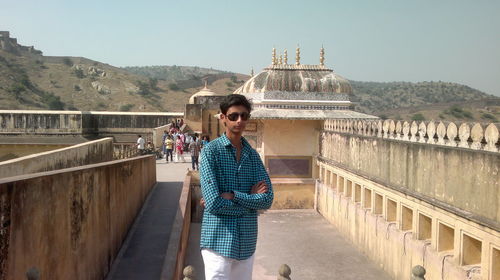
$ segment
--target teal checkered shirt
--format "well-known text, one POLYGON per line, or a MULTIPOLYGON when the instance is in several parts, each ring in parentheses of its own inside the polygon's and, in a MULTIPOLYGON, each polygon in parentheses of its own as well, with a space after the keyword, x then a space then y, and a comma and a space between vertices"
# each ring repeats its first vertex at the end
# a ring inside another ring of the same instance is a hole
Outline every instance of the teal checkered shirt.
POLYGON ((201 248, 210 249, 226 257, 238 260, 245 260, 254 254, 256 247, 258 229, 257 210, 270 208, 273 200, 273 191, 270 179, 258 154, 242 136, 242 149, 239 162, 236 161, 236 149, 225 134, 206 145, 202 150, 200 165, 200 182, 205 205, 201 233, 201 248), (250 194, 252 186, 263 180, 267 183, 268 193, 256 194, 250 194), (224 192, 234 192, 234 200, 226 200, 219 195, 224 192))

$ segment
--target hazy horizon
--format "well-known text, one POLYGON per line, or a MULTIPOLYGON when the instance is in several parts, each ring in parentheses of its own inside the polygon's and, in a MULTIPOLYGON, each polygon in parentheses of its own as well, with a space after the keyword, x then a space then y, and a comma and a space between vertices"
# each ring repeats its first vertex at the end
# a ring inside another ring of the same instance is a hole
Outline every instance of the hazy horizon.
POLYGON ((120 67, 165 65, 196 66, 247 74, 252 67, 256 73, 271 63, 271 50, 275 46, 279 54, 286 47, 290 64, 295 61, 295 47, 301 45, 301 64, 319 64, 319 48, 324 45, 326 56, 325 64, 350 80, 382 82, 403 81, 407 82, 440 81, 463 84, 500 97, 500 19, 497 15, 500 10, 500 2, 484 1, 398 1, 308 1, 253 1, 240 3, 232 1, 112 1, 102 2, 93 0, 71 3, 62 0, 10 2, 0 0, 2 7, 0 11, 0 30, 10 31, 20 44, 34 46, 48 56, 81 56, 120 67))

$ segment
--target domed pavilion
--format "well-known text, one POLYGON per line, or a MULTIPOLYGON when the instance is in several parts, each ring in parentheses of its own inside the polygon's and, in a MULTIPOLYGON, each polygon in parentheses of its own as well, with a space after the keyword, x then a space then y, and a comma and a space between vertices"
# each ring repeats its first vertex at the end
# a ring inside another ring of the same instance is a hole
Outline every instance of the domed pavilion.
POLYGON ((278 195, 274 197, 281 208, 300 207, 300 205, 286 205, 292 201, 299 201, 306 209, 312 203, 314 195, 314 182, 313 178, 317 177, 316 157, 319 153, 319 132, 324 120, 331 119, 371 119, 377 117, 353 111, 354 105, 350 102, 349 97, 352 93, 352 88, 349 81, 325 66, 324 61, 324 48, 320 50, 319 65, 305 65, 300 63, 300 49, 297 47, 295 63, 289 65, 286 49, 283 56, 277 57, 275 48, 272 53, 272 64, 259 73, 254 75, 233 93, 244 95, 252 101, 253 107, 251 118, 244 133, 245 137, 260 154, 270 175, 278 195))

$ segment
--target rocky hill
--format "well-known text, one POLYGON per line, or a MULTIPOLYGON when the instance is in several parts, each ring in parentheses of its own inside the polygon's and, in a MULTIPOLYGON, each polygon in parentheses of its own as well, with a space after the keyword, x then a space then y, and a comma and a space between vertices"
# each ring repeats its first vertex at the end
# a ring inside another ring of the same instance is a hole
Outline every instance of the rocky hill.
MULTIPOLYGON (((181 112, 191 95, 201 89, 206 80, 213 91, 228 94, 238 88, 250 76, 206 68, 183 66, 153 66, 120 68, 81 57, 59 57, 43 56, 42 52, 31 46, 21 46, 5 32, 0 32, 0 109, 43 109, 66 110, 150 111, 164 111, 181 112)), ((351 81, 353 92, 351 100, 355 102, 357 111, 378 115, 383 118, 410 119, 475 120, 496 121, 500 119, 500 99, 464 85, 444 82, 394 82, 388 83, 351 81)))
MULTIPOLYGON (((203 87, 202 78, 207 80, 213 90, 224 93, 229 93, 235 90, 248 76, 214 70, 192 67, 194 76, 190 78, 177 81, 173 79, 158 79, 135 74, 127 70, 81 57, 61 57, 43 56, 41 51, 36 50, 32 47, 19 46, 16 40, 2 33, 0 37, 0 80, 0 109, 33 109, 78 110, 139 111, 183 111, 184 105, 192 94, 203 87)), ((184 69, 180 67, 170 67, 174 69, 184 69)), ((188 70, 182 73, 190 73, 188 70)))
POLYGON ((439 81, 437 82, 420 82, 416 83, 404 82, 391 82, 387 83, 371 82, 350 81, 353 88, 353 95, 351 100, 357 103, 356 110, 372 114, 377 115, 383 118, 430 120, 430 119, 455 120, 471 120, 498 121, 500 118, 500 98, 485 93, 467 86, 459 84, 439 81))

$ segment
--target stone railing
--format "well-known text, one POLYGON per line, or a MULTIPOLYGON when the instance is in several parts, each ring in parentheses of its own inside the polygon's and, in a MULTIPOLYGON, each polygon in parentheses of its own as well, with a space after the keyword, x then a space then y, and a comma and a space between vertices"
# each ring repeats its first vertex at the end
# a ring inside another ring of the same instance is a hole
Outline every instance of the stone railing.
MULTIPOLYGON (((291 280, 290 275, 291 275, 291 271, 290 267, 286 264, 282 264, 279 269, 278 274, 278 280, 291 280)), ((183 276, 182 280, 196 280, 195 275, 195 268, 191 265, 184 267, 183 272, 182 271, 183 276)))
POLYGON ((113 143, 113 159, 120 159, 131 158, 139 155, 139 152, 137 148, 136 144, 131 144, 129 143, 125 144, 117 143, 113 143))
POLYGON ((481 123, 464 123, 425 121, 420 122, 414 121, 378 120, 374 121, 366 120, 326 120, 324 123, 324 130, 345 133, 404 141, 463 148, 493 152, 499 152, 499 128, 498 124, 492 123, 487 124, 481 123))

